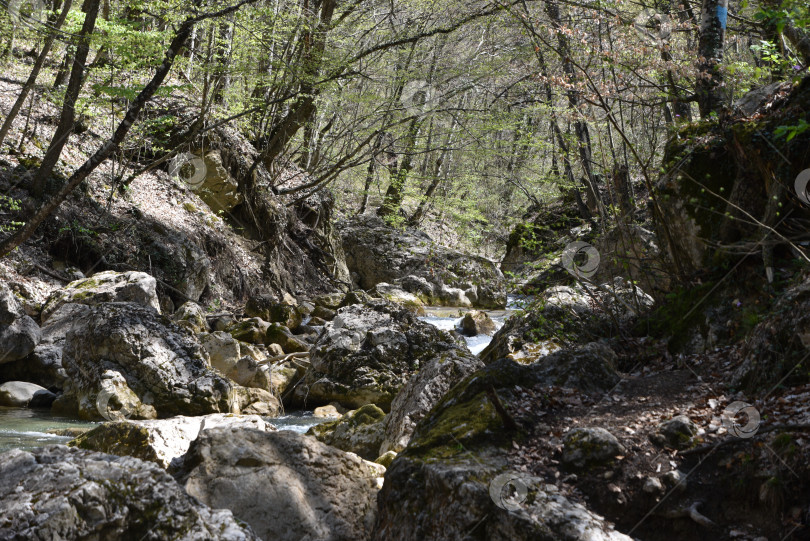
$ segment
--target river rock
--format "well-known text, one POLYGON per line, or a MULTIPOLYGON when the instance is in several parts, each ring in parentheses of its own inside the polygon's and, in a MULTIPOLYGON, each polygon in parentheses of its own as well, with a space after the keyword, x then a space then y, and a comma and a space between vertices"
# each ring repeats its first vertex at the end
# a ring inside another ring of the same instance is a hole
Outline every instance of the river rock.
POLYGON ((0 385, 0 406, 15 407, 44 408, 49 408, 56 397, 55 394, 38 385, 31 383, 16 381, 7 382, 0 385))
POLYGON ((582 468, 605 465, 613 461, 616 456, 623 453, 625 449, 618 439, 605 429, 597 427, 589 427, 585 428, 576 428, 571 430, 565 435, 562 456, 562 463, 577 468, 582 468))
POLYGON ((52 293, 43 307, 41 319, 44 324, 60 305, 68 303, 76 303, 88 305, 94 305, 106 302, 131 302, 150 307, 160 314, 160 307, 158 297, 156 293, 156 282, 155 278, 145 273, 136 271, 126 272, 105 271, 94 274, 92 277, 72 282, 63 288, 52 293))
POLYGON ((188 493, 210 507, 231 509, 237 518, 249 524, 258 535, 265 539, 297 541, 307 540, 356 541, 368 539, 374 521, 377 494, 384 471, 383 467, 322 443, 312 437, 288 431, 268 432, 220 428, 204 431, 192 444, 186 456, 183 469, 177 477, 188 493))
POLYGON ((42 340, 27 357, 18 361, 0 365, 0 379, 29 381, 53 389, 64 389, 68 376, 62 365, 62 352, 66 335, 76 319, 81 315, 87 313, 90 309, 86 304, 68 303, 60 306, 53 312, 41 329, 42 340))
POLYGON ((333 401, 351 409, 372 403, 387 412, 394 397, 411 376, 423 367, 423 363, 444 351, 458 348, 449 335, 422 321, 404 307, 382 300, 374 300, 366 305, 353 305, 341 308, 333 321, 327 324, 310 352, 311 366, 304 379, 296 388, 296 396, 300 403, 314 406, 323 405, 333 401))
POLYGON ((134 303, 103 303, 92 307, 88 312, 76 319, 66 338, 63 353, 63 363, 73 385, 72 392, 78 401, 78 413, 84 418, 96 418, 110 413, 106 409, 119 402, 128 415, 138 418, 166 417, 180 414, 195 415, 233 411, 238 400, 233 391, 235 386, 209 368, 198 343, 191 334, 173 324, 153 310, 134 303))
POLYGON ((310 428, 307 433, 315 437, 322 442, 342 450, 354 453, 367 460, 373 461, 380 455, 379 451, 383 438, 383 421, 385 414, 381 409, 372 404, 369 404, 349 413, 335 421, 321 423, 310 428))
POLYGON ((130 456, 156 463, 165 469, 174 463, 177 468, 190 445, 202 431, 220 427, 266 431, 272 431, 276 428, 257 415, 212 414, 206 416, 192 417, 180 416, 158 420, 127 420, 104 423, 72 440, 68 445, 84 449, 98 451, 123 456, 130 456))
POLYGON ((366 215, 355 217, 338 224, 349 270, 358 276, 358 286, 367 290, 383 282, 394 285, 414 295, 427 304, 489 308, 504 308, 506 303, 505 281, 502 274, 496 265, 485 258, 463 254, 437 244, 426 233, 413 229, 401 229, 390 227, 381 218, 366 215))
POLYGON ((385 421, 384 436, 378 454, 381 455, 391 451, 399 452, 408 445, 415 426, 439 401, 452 386, 485 365, 474 355, 461 349, 456 349, 440 354, 428 361, 421 370, 410 379, 393 400, 390 413, 385 421))
POLYGON ((27 315, 12 291, 4 283, 0 281, 0 365, 18 360, 23 358, 33 351, 41 339, 41 332, 39 327, 33 319, 27 315))
POLYGON ((526 366, 504 359, 484 367, 450 389, 416 426, 408 446, 395 457, 386 473, 385 483, 378 499, 378 516, 372 539, 376 541, 415 541, 453 539, 484 539, 498 541, 578 541, 583 539, 605 541, 630 541, 629 537, 617 532, 601 517, 581 505, 571 502, 556 488, 517 470, 509 461, 512 442, 528 435, 527 428, 542 422, 545 406, 540 402, 527 406, 520 389, 552 384, 545 372, 535 365, 526 366), (493 390, 506 410, 517 416, 516 428, 507 428, 488 394, 493 390), (511 479, 526 488, 526 497, 519 501, 510 501, 502 492, 511 479))
POLYGON ((482 334, 490 336, 494 334, 496 329, 495 324, 489 316, 489 315, 481 311, 473 311, 465 314, 461 321, 460 326, 461 333, 466 336, 476 336, 482 334))
POLYGON ((116 541, 136 540, 155 541, 166 539, 188 541, 207 540, 250 541, 259 539, 249 528, 237 522, 230 510, 212 509, 186 494, 172 478, 158 466, 132 457, 120 457, 57 445, 26 451, 16 449, 0 454, 0 539, 92 539, 116 541))

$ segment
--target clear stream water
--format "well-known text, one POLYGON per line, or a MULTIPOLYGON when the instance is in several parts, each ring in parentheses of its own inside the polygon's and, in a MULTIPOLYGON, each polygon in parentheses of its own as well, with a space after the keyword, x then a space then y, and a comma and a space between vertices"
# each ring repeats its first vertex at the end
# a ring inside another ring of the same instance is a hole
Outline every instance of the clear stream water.
MULTIPOLYGON (((15 448, 27 449, 52 444, 64 444, 73 437, 54 434, 53 431, 72 429, 92 428, 99 423, 78 420, 54 415, 48 410, 37 410, 0 407, 0 452, 15 448)), ((444 307, 429 307, 425 316, 420 319, 443 330, 450 330, 457 327, 467 309, 444 307)), ((291 412, 286 415, 268 420, 280 429, 304 433, 312 426, 328 420, 314 417, 311 412, 291 412)), ((514 309, 518 308, 519 299, 510 297, 506 311, 487 311, 499 329, 514 309)), ((475 354, 479 354, 490 342, 492 338, 486 335, 480 335, 473 337, 465 337, 469 349, 475 354)))

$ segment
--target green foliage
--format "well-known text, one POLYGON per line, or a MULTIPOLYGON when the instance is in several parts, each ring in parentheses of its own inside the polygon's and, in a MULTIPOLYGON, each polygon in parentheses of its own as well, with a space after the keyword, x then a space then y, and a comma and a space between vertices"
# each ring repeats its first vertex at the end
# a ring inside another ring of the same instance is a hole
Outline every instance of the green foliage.
POLYGON ((786 142, 789 142, 809 129, 810 129, 810 124, 802 117, 797 124, 789 126, 782 125, 777 127, 774 131, 774 136, 780 138, 785 137, 786 142))

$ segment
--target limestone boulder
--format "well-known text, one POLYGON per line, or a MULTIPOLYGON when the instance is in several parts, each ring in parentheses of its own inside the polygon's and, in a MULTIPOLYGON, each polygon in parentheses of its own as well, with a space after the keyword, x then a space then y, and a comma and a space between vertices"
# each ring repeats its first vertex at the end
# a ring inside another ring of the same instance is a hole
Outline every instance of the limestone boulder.
POLYGON ((121 457, 56 445, 25 451, 16 449, 0 454, 0 539, 101 539, 113 541, 174 539, 184 541, 210 540, 237 541, 259 541, 249 527, 240 524, 229 510, 210 508, 184 492, 181 486, 157 465, 130 457, 121 457))
POLYGON ((145 273, 136 271, 126 272, 105 271, 97 273, 90 277, 72 282, 65 287, 52 293, 44 305, 42 311, 41 319, 44 324, 60 306, 67 303, 76 303, 88 305, 94 305, 107 302, 130 302, 151 308, 160 314, 160 306, 156 290, 156 282, 155 278, 145 273))
POLYGON ((103 423, 73 440, 68 445, 80 448, 122 456, 130 456, 155 463, 164 468, 179 467, 185 454, 191 444, 203 431, 221 427, 267 431, 275 430, 275 427, 257 415, 211 414, 197 417, 180 416, 157 420, 126 420, 103 423))
POLYGON ((22 306, 13 293, 5 283, 0 282, 0 365, 22 359, 32 352, 41 339, 41 330, 34 320, 26 314, 22 306))
POLYGON ((442 352, 460 348, 449 335, 420 320, 405 307, 382 300, 374 300, 367 304, 355 304, 340 309, 333 321, 327 324, 310 351, 311 366, 303 380, 296 388, 296 396, 301 403, 313 406, 324 405, 334 401, 351 410, 372 403, 388 412, 392 400, 412 375, 421 369, 424 363, 442 352))
POLYGON ((209 368, 200 345, 189 332, 175 325, 152 309, 133 303, 103 303, 90 307, 89 311, 76 319, 66 337, 62 360, 72 385, 70 392, 76 399, 79 415, 85 418, 109 418, 115 411, 126 417, 150 418, 238 411, 235 386, 225 378, 209 368))
POLYGON ((187 493, 210 507, 231 510, 236 518, 245 522, 262 538, 283 541, 321 540, 344 541, 360 541, 368 539, 375 520, 377 494, 384 471, 383 467, 318 441, 313 437, 288 431, 265 431, 219 428, 203 431, 192 444, 177 476, 187 493))
POLYGON ((435 243, 428 235, 418 230, 392 228, 377 216, 360 216, 338 223, 349 271, 358 275, 358 287, 368 290, 383 282, 397 287, 414 295, 426 304, 491 308, 504 308, 506 303, 505 281, 501 272, 496 265, 485 258, 463 254, 435 243))

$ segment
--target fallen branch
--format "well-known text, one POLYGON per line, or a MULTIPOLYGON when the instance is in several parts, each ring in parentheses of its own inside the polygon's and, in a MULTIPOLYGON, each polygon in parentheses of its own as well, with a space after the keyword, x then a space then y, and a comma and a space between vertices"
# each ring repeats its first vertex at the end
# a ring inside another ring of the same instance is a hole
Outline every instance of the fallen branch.
POLYGON ((716 527, 716 524, 697 510, 704 502, 697 500, 688 507, 663 513, 660 516, 673 519, 678 518, 689 518, 698 524, 705 527, 710 528, 716 527))
POLYGON ((278 362, 284 362, 291 359, 298 358, 302 358, 309 357, 310 353, 308 352, 295 352, 293 353, 275 356, 260 362, 257 364, 274 364, 278 362))

